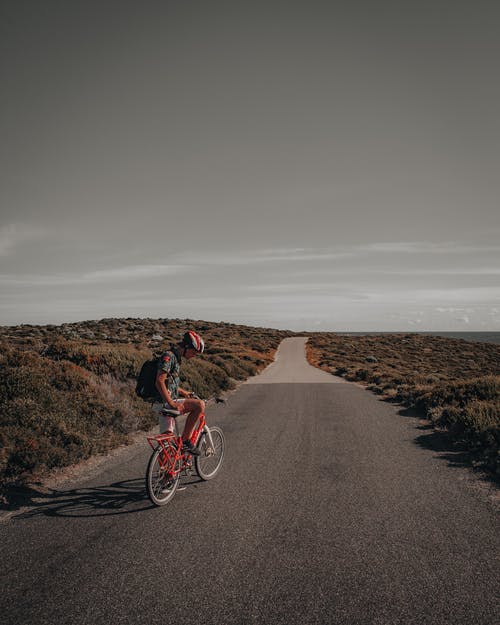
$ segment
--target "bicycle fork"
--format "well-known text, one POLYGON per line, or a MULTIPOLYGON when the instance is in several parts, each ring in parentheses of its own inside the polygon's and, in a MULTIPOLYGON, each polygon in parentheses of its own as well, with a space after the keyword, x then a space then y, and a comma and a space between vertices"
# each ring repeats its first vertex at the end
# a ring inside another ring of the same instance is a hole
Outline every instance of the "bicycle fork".
POLYGON ((206 456, 210 456, 214 455, 215 451, 213 440, 211 434, 209 427, 205 424, 202 431, 206 434, 206 439, 208 440, 208 444, 205 452, 206 456))

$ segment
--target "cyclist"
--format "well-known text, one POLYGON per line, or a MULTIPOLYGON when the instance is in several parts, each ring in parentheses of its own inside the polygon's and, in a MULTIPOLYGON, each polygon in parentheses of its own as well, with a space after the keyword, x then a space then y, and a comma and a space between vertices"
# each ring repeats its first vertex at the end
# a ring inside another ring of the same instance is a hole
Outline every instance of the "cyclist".
POLYGON ((172 345, 170 350, 164 352, 160 357, 156 376, 156 386, 158 393, 153 408, 158 415, 160 433, 174 433, 174 417, 163 415, 162 409, 176 410, 183 414, 188 414, 182 436, 184 449, 195 455, 200 455, 190 440, 194 427, 205 406, 202 400, 194 398, 192 393, 179 386, 179 375, 182 358, 188 360, 204 351, 204 341, 195 331, 187 331, 184 335, 182 341, 176 346, 172 345))

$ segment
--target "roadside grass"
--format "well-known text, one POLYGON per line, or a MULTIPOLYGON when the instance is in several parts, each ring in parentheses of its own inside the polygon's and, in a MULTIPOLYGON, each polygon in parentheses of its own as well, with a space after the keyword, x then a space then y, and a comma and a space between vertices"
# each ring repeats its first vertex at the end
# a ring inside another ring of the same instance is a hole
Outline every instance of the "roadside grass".
POLYGON ((473 461, 499 477, 500 470, 500 345, 470 342, 465 340, 415 334, 405 335, 400 334, 367 336, 338 335, 331 333, 312 334, 307 346, 307 355, 310 363, 326 371, 366 385, 368 389, 384 398, 418 410, 437 428, 446 432, 453 441, 460 442, 471 454, 473 461))
POLYGON ((107 319, 57 326, 20 326, 0 328, 0 489, 22 485, 40 478, 55 468, 65 467, 128 442, 132 433, 153 427, 156 421, 149 404, 134 396, 135 380, 143 361, 177 343, 187 328, 196 330, 204 337, 207 348, 204 355, 183 363, 181 383, 203 397, 212 397, 235 387, 237 383, 256 373, 273 360, 275 351, 284 336, 293 334, 272 329, 254 328, 232 324, 173 319, 107 319))

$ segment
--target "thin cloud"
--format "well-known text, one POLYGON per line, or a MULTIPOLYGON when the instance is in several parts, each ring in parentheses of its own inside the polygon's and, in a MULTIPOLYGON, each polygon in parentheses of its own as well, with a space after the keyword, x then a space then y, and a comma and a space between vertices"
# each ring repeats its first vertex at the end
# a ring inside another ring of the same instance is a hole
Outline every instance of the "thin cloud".
POLYGON ((244 250, 240 252, 233 252, 218 254, 208 253, 199 255, 190 253, 176 255, 175 260, 183 264, 200 266, 209 265, 225 266, 244 265, 249 265, 271 263, 279 263, 297 261, 320 261, 346 258, 352 255, 350 252, 341 250, 334 250, 295 248, 289 249, 265 250, 244 250))
POLYGON ((119 280, 126 280, 143 279, 159 277, 171 275, 175 275, 187 269, 186 267, 179 265, 154 265, 139 265, 110 269, 91 272, 87 273, 82 276, 82 281, 90 283, 93 282, 105 282, 119 280))
POLYGON ((136 262, 109 258, 98 267, 97 254, 92 257, 92 265, 76 271, 0 275, 0 287, 5 287, 2 307, 4 318, 23 322, 36 313, 30 312, 21 320, 14 314, 16 302, 19 309, 34 311, 28 302, 36 300, 38 320, 52 319, 54 309, 63 317, 94 318, 120 315, 189 317, 197 310, 200 318, 227 320, 255 319, 259 324, 274 319, 279 327, 295 328, 304 325, 306 319, 320 319, 325 328, 396 329, 391 319, 398 319, 397 328, 409 327, 410 322, 421 328, 464 327, 466 316, 470 321, 467 327, 496 324, 498 313, 490 312, 500 300, 500 291, 494 279, 500 272, 496 258, 491 253, 496 247, 481 248, 482 255, 476 258, 471 252, 477 248, 452 243, 438 244, 422 242, 381 243, 360 245, 335 245, 320 247, 282 247, 274 249, 238 250, 171 254, 153 262, 136 262), (189 273, 196 287, 189 281, 175 280, 174 275, 189 273), (73 310, 73 302, 80 299, 85 291, 84 303, 73 310), (170 286, 176 281, 175 289, 158 287, 170 286))
MULTIPOLYGON (((441 268, 419 269, 407 268, 409 269, 387 269, 365 268, 360 268, 349 270, 353 273, 376 274, 383 275, 406 276, 432 276, 439 277, 440 275, 447 276, 477 276, 500 275, 500 266, 498 267, 465 268, 461 267, 451 268, 441 268)), ((339 270, 339 273, 346 273, 342 270, 339 270)))
POLYGON ((281 295, 290 295, 299 297, 305 294, 314 294, 319 295, 324 294, 330 296, 346 298, 356 301, 367 299, 368 295, 358 289, 347 287, 343 285, 334 284, 330 282, 293 282, 289 283, 281 283, 250 285, 246 286, 245 290, 255 295, 261 294, 266 298, 268 294, 281 295))
POLYGON ((366 253, 385 253, 426 254, 474 254, 479 253, 500 252, 500 246, 480 246, 451 241, 443 242, 408 241, 406 242, 379 242, 353 246, 351 250, 366 253))
POLYGON ((0 256, 7 256, 12 254, 20 244, 45 237, 47 234, 47 230, 38 227, 20 223, 12 223, 4 226, 0 228, 0 256))
POLYGON ((82 284, 96 284, 122 282, 137 280, 144 280, 167 276, 176 275, 190 268, 178 265, 137 265, 76 274, 38 275, 31 274, 17 277, 9 275, 0 275, 0 284, 7 286, 33 287, 34 286, 62 286, 82 284))
MULTIPOLYGON (((371 295, 378 301, 392 301, 396 303, 413 302, 418 302, 422 304, 437 306, 444 303, 457 303, 463 307, 468 305, 473 306, 481 303, 487 305, 500 299, 500 287, 492 287, 470 286, 472 287, 448 288, 428 288, 402 289, 397 287, 372 291, 371 295)), ((442 311, 449 311, 450 306, 440 306, 442 311)))
POLYGON ((436 249, 440 249, 444 246, 426 242, 409 242, 378 242, 367 244, 353 246, 353 250, 363 253, 420 253, 432 251, 436 249))
POLYGON ((445 308, 440 307, 433 309, 437 312, 444 313, 452 313, 460 315, 461 314, 468 314, 466 315, 472 314, 476 312, 476 308, 466 307, 451 307, 445 308))
POLYGON ((302 277, 323 275, 340 276, 345 276, 345 275, 362 277, 367 275, 374 276, 398 276, 402 277, 409 276, 413 277, 426 276, 432 277, 449 276, 493 276, 500 275, 500 267, 493 267, 467 268, 462 267, 448 268, 431 268, 427 269, 413 268, 394 269, 390 268, 385 268, 367 267, 363 265, 347 266, 321 268, 312 267, 306 271, 294 272, 294 277, 302 277))
MULTIPOLYGON (((338 245, 330 247, 316 248, 302 248, 298 247, 286 248, 231 251, 224 253, 214 253, 196 254, 190 253, 180 254, 175 257, 175 261, 183 264, 200 266, 207 265, 231 266, 238 265, 247 265, 271 263, 327 261, 370 257, 370 263, 375 258, 390 255, 395 257, 399 255, 412 256, 425 255, 427 259, 430 255, 459 255, 500 253, 500 246, 476 246, 451 242, 437 243, 420 241, 410 242, 381 242, 366 244, 338 245)), ((484 273, 495 274, 500 271, 499 267, 485 268, 484 273)), ((451 269, 445 271, 455 272, 451 269)), ((477 270, 472 270, 475 275, 477 270)))

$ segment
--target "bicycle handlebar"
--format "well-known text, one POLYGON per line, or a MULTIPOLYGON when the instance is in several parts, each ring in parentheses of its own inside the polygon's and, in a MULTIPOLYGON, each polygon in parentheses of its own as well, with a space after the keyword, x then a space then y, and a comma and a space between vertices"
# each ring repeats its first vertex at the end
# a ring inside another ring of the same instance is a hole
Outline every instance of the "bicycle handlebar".
MULTIPOLYGON (((206 403, 213 401, 218 404, 220 403, 225 404, 226 402, 225 400, 217 396, 212 396, 212 397, 202 400, 206 403)), ((203 399, 194 393, 190 396, 195 399, 203 399)))

